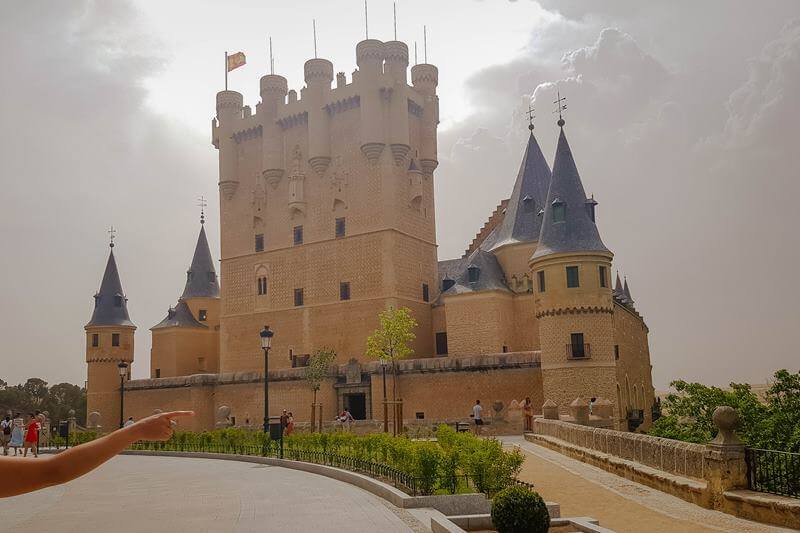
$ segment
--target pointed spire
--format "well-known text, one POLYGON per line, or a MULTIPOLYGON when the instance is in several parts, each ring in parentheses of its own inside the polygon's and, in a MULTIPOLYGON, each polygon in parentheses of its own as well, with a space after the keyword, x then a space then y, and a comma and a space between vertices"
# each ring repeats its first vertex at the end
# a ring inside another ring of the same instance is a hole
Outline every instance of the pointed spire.
POLYGON ((495 237, 491 241, 491 249, 495 249, 503 245, 516 242, 530 242, 538 240, 542 220, 538 213, 543 208, 547 198, 547 193, 551 178, 551 171, 531 130, 526 148, 503 220, 495 232, 495 237))
POLYGON ((632 299, 627 280, 626 276, 624 280, 624 285, 623 292, 627 301, 631 304, 635 301, 632 299))
POLYGON ((619 274, 617 270, 616 276, 616 280, 614 289, 613 293, 614 292, 621 295, 624 291, 622 283, 619 274))
POLYGON ((187 281, 181 299, 200 297, 219 298, 219 287, 211 254, 203 224, 201 222, 201 228, 190 268, 187 272, 187 281))
POLYGON ((587 198, 573 156, 562 126, 559 136, 548 195, 545 203, 539 243, 533 255, 533 259, 556 253, 575 252, 600 252, 611 254, 602 241, 593 218, 593 203, 587 204, 587 198))
POLYGON ((166 317, 156 325, 149 329, 153 330, 172 327, 195 328, 208 328, 208 326, 196 320, 190 309, 184 300, 179 300, 178 304, 174 307, 170 307, 166 317))
POLYGON ((135 326, 130 320, 127 308, 127 300, 123 291, 113 250, 113 239, 110 245, 110 251, 99 291, 94 295, 95 305, 92 316, 87 326, 135 326))

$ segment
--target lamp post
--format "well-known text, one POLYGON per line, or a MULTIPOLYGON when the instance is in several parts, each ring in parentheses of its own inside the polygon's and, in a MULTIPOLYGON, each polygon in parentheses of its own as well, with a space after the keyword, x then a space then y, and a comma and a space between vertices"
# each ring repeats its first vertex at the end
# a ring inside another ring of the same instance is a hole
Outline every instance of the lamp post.
POLYGON ((119 427, 122 428, 124 424, 123 412, 124 406, 124 382, 128 367, 128 364, 123 361, 118 364, 118 368, 120 377, 120 410, 119 427))
POLYGON ((265 434, 269 434, 268 383, 268 356, 271 345, 272 338, 274 334, 266 324, 260 332, 261 346, 264 353, 264 411, 263 430, 265 434))
POLYGON ((383 388, 383 403, 384 425, 384 433, 388 433, 388 411, 387 398, 386 375, 386 369, 388 362, 386 359, 380 359, 380 363, 382 368, 383 388))

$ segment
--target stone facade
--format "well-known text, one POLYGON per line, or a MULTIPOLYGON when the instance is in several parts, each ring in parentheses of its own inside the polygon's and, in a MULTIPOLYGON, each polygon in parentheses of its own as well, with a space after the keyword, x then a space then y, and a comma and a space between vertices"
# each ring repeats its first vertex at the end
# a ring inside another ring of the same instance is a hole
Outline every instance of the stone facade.
MULTIPOLYGON (((388 308, 409 307, 417 323, 412 359, 402 362, 398 383, 406 420, 456 420, 466 418, 475 399, 508 406, 530 396, 537 409, 548 399, 563 407, 579 397, 604 399, 616 427, 625 428, 632 409, 644 411, 644 427, 648 427, 653 399, 646 325, 627 297, 610 285, 612 253, 604 248, 572 246, 570 232, 594 231, 594 199, 586 199, 562 130, 552 175, 531 131, 511 198, 501 200, 462 258, 440 261, 437 254, 433 171, 437 168, 438 68, 420 63, 408 70, 408 51, 405 43, 365 40, 356 46, 357 68, 349 82, 343 72, 335 77, 332 63, 319 57, 305 62, 305 88, 289 92, 286 78, 271 73, 260 79, 261 102, 252 109, 235 90, 218 92, 211 141, 219 152, 220 286, 202 228, 183 295, 162 322, 152 328, 151 379, 127 382, 125 414, 137 418, 159 409, 193 409, 202 413, 191 422, 196 429, 214 427, 214 412, 227 406, 236 425, 257 427, 263 416, 263 360, 258 333, 266 324, 275 332, 270 353, 270 415, 292 409, 299 424, 310 418, 311 393, 302 379, 302 367, 314 351, 327 346, 337 353, 335 364, 318 395, 326 419, 347 406, 366 419, 382 418, 383 385, 377 365, 365 358, 366 339, 378 326, 378 313, 388 308), (566 204, 568 218, 560 230, 554 225, 551 208, 566 204), (581 334, 587 352, 575 358, 569 353, 574 334, 581 334), (574 188, 548 200, 550 186, 561 180, 574 188), (581 285, 568 288, 565 269, 577 267, 581 285), (574 216, 582 214, 584 227, 574 226, 574 216), (546 289, 536 283, 541 274, 547 281, 546 289)), ((87 347, 90 409, 113 419, 120 382, 87 347)), ((125 360, 132 362, 133 330, 126 345, 125 360)), ((134 327, 130 322, 101 327, 134 327)))

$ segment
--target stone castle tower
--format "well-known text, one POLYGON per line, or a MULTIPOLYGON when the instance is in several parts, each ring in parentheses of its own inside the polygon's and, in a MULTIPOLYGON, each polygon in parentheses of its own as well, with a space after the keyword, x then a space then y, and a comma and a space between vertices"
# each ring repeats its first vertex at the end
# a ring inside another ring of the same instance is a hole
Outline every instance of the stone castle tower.
POLYGON ((563 121, 559 121, 560 131, 548 194, 541 217, 541 231, 536 249, 529 261, 536 282, 535 303, 540 335, 543 396, 563 406, 590 391, 593 396, 615 400, 617 380, 614 353, 614 328, 612 317, 614 310, 610 278, 612 254, 601 241, 595 221, 595 200, 587 197, 563 129, 563 121))
POLYGON ((134 334, 137 327, 131 322, 127 308, 127 299, 123 290, 113 250, 113 241, 99 291, 94 296, 94 310, 91 318, 85 327, 86 337, 87 387, 87 413, 97 412, 101 414, 100 425, 105 428, 115 428, 120 418, 120 377, 118 365, 123 362, 128 365, 126 379, 130 379, 131 366, 134 358, 134 334))
POLYGON ((436 132, 438 122, 437 67, 427 64, 414 65, 408 85, 408 48, 404 42, 361 41, 356 48, 357 68, 349 84, 344 73, 335 75, 332 62, 316 57, 305 62, 305 86, 299 93, 287 90, 287 78, 269 73, 261 78, 261 100, 253 114, 238 92, 224 91, 217 94, 217 115, 212 124, 213 145, 219 149, 222 289, 220 372, 257 371, 263 363, 252 355, 258 351, 258 331, 266 323, 276 332, 272 351, 276 367, 286 366, 323 345, 335 348, 341 362, 363 357, 365 338, 376 328, 378 312, 389 307, 410 307, 419 323, 414 349, 419 356, 432 355, 431 304, 438 296, 433 174, 437 164, 436 132))

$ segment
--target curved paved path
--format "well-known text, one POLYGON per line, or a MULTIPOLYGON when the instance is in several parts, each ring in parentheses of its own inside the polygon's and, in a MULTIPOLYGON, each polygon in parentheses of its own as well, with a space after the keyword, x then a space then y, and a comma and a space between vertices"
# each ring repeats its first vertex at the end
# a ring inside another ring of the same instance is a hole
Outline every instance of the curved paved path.
POLYGON ((62 533, 93 531, 136 532, 191 531, 195 532, 308 531, 315 532, 393 532, 429 531, 408 513, 361 489, 323 476, 272 466, 223 460, 161 457, 118 456, 96 470, 68 484, 25 495, 0 500, 1 531, 55 531, 62 533))
POLYGON ((672 533, 677 531, 691 533, 739 532, 744 533, 771 533, 786 532, 790 530, 749 521, 724 513, 700 507, 668 494, 624 478, 527 441, 520 437, 500 437, 505 444, 521 446, 526 458, 519 478, 531 482, 546 500, 557 502, 561 505, 561 516, 590 516, 599 520, 601 526, 620 532, 672 533))

